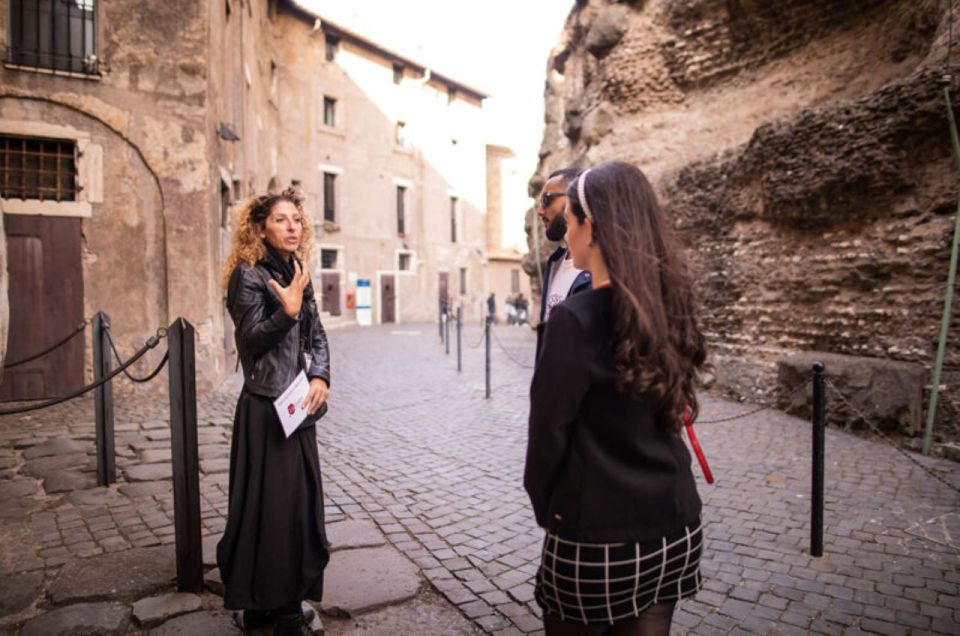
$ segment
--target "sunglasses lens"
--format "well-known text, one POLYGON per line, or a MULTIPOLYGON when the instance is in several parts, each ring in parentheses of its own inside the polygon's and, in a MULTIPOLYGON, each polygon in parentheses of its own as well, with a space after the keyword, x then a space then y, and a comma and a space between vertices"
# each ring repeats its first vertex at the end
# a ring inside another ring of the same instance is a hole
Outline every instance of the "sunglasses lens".
POLYGON ((561 197, 565 194, 561 192, 543 192, 540 199, 541 206, 545 208, 549 206, 555 198, 561 197))

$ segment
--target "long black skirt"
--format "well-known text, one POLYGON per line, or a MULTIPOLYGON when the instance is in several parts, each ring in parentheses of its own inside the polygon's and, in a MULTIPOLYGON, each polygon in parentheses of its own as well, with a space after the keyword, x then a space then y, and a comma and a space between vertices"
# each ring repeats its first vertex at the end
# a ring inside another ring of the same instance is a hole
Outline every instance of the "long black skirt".
POLYGON ((217 547, 217 561, 225 587, 224 604, 227 609, 275 609, 305 599, 321 601, 323 589, 323 575, 329 556, 324 526, 323 496, 315 427, 303 428, 286 439, 270 399, 251 394, 244 390, 241 394, 236 409, 231 450, 228 517, 224 535, 217 547))

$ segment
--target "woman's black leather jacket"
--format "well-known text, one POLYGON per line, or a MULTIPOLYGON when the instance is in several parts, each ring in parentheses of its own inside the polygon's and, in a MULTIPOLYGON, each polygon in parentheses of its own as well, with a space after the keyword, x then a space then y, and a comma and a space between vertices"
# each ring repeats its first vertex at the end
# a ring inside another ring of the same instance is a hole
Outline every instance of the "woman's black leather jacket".
POLYGON ((327 339, 311 294, 305 294, 299 318, 292 318, 284 312, 279 298, 267 283, 274 276, 262 262, 251 266, 241 262, 232 273, 227 289, 227 307, 235 326, 235 337, 246 388, 249 392, 275 399, 287 388, 302 368, 309 378, 320 378, 330 385, 330 360, 327 339), (300 320, 312 320, 309 341, 301 346, 300 320), (309 368, 305 366, 304 353, 309 355, 309 368))

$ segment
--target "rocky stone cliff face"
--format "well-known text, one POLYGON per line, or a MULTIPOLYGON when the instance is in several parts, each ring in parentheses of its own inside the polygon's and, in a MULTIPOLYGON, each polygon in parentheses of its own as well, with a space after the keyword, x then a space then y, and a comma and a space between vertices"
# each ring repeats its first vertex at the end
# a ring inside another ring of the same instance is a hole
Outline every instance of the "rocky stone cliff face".
MULTIPOLYGON (((820 351, 918 363, 932 369, 940 323, 960 177, 951 154, 943 89, 946 82, 960 103, 960 76, 943 80, 948 50, 956 63, 960 25, 950 26, 945 4, 931 0, 784 0, 774 3, 751 0, 654 0, 627 2, 592 1, 576 3, 548 63, 546 124, 538 172, 530 182, 533 190, 552 169, 618 158, 634 162, 651 178, 688 248, 694 266, 717 375, 724 391, 752 399, 774 399, 777 360, 799 351, 820 351)), ((943 440, 960 440, 960 307, 955 307, 949 335, 943 384, 935 432, 943 440)))

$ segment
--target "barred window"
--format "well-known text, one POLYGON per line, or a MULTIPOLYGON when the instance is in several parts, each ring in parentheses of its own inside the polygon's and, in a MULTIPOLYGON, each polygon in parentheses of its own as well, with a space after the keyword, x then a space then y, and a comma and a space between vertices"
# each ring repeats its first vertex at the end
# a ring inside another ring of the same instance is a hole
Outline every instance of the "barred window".
POLYGON ((325 249, 321 249, 321 269, 337 269, 338 254, 337 250, 325 249))
POLYGON ((14 65, 88 74, 99 74, 96 39, 95 0, 10 0, 10 45, 7 52, 7 62, 14 65))
POLYGON ((0 135, 0 197, 7 199, 38 199, 44 201, 76 201, 78 191, 76 149, 73 141, 0 135))

